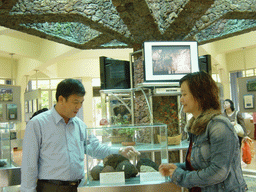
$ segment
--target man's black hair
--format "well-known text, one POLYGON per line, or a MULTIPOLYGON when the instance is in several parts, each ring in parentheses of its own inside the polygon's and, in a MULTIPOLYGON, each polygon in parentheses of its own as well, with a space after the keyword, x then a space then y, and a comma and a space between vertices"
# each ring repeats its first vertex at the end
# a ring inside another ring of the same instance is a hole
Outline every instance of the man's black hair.
POLYGON ((59 96, 62 96, 67 100, 70 95, 75 95, 73 94, 80 96, 84 96, 85 94, 86 93, 83 85, 79 80, 75 79, 65 79, 58 84, 56 94, 56 99, 58 103, 58 100, 59 96))

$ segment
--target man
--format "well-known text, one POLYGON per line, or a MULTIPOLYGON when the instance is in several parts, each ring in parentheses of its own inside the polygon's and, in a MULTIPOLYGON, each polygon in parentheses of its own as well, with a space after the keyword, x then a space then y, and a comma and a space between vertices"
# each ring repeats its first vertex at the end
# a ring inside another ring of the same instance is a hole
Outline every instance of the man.
POLYGON ((84 101, 85 89, 80 81, 73 79, 67 79, 60 82, 57 87, 56 96, 57 104, 50 110, 39 114, 29 121, 26 128, 23 144, 23 156, 21 170, 21 192, 45 192, 56 191, 75 192, 77 191, 77 187, 84 175, 84 154, 93 154, 94 157, 99 158, 103 158, 111 154, 120 153, 127 157, 131 154, 139 154, 133 147, 127 147, 123 149, 113 148, 104 145, 100 145, 98 140, 95 137, 89 138, 89 144, 86 152, 86 124, 76 116, 84 101))

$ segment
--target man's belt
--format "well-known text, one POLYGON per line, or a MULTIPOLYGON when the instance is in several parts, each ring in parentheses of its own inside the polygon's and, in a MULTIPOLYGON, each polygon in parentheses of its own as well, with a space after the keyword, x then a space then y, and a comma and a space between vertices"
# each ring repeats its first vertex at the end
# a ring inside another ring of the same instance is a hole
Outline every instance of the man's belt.
POLYGON ((78 186, 81 181, 81 178, 80 180, 72 181, 67 181, 55 180, 51 180, 39 179, 38 181, 42 182, 49 183, 57 185, 60 185, 73 186, 77 185, 78 186))

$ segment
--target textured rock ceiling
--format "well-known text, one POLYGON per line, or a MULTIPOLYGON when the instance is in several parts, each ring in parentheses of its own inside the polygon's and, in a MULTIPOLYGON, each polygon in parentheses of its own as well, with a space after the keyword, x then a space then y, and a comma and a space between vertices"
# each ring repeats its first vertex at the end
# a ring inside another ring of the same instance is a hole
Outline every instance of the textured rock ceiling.
POLYGON ((0 25, 23 32, 77 48, 84 49, 117 48, 132 48, 139 49, 144 41, 194 40, 202 44, 245 33, 256 29, 256 0, 151 0, 0 0, 0 25))

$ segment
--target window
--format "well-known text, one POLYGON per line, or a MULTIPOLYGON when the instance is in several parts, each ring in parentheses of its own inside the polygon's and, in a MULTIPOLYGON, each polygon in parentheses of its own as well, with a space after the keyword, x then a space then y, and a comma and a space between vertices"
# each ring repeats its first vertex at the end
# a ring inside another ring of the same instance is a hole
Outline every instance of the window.
POLYGON ((64 79, 42 79, 38 80, 33 80, 29 81, 28 86, 28 90, 32 90, 41 89, 41 108, 51 108, 55 103, 56 105, 56 96, 55 98, 56 90, 57 86, 59 82, 63 80, 64 79))
POLYGON ((0 84, 8 85, 12 85, 12 81, 13 80, 9 79, 0 78, 0 84))
POLYGON ((50 81, 50 88, 52 89, 56 89, 58 84, 64 79, 53 79, 51 80, 50 81))
POLYGON ((30 88, 29 90, 36 90, 37 88, 44 89, 56 89, 59 82, 60 82, 64 79, 52 79, 48 80, 31 80, 29 84, 27 85, 31 87, 30 88))
POLYGON ((246 77, 255 76, 256 72, 255 74, 256 69, 249 69, 241 71, 243 72, 243 77, 246 77))
POLYGON ((212 77, 215 82, 221 82, 219 75, 220 74, 212 74, 212 77))

